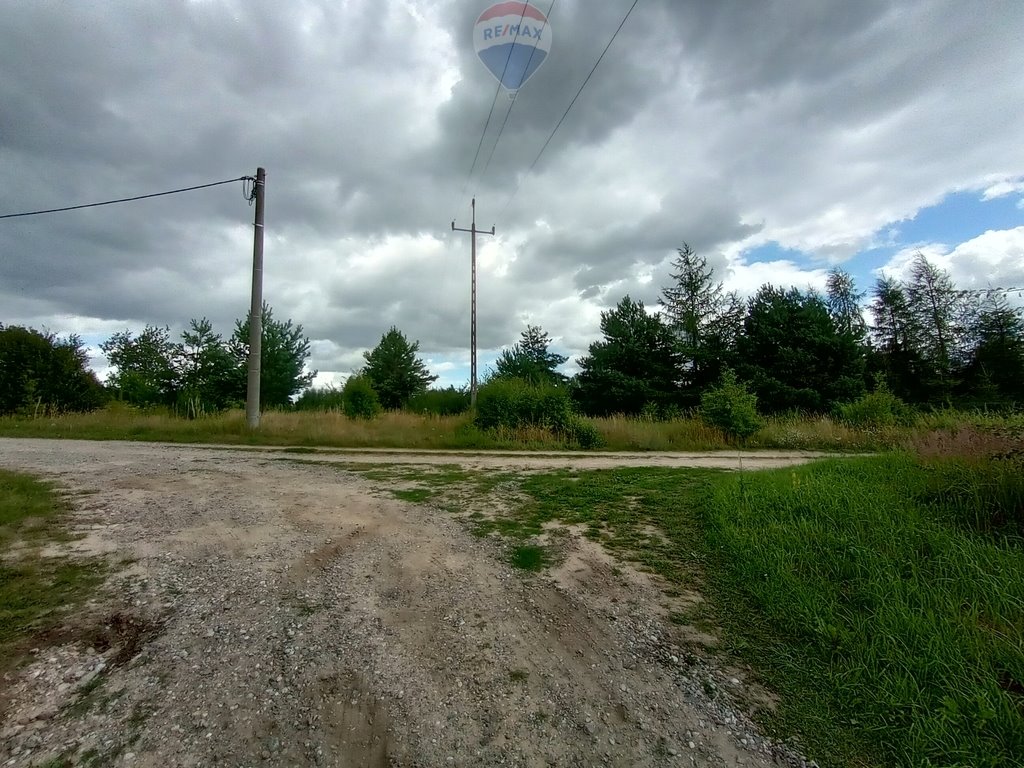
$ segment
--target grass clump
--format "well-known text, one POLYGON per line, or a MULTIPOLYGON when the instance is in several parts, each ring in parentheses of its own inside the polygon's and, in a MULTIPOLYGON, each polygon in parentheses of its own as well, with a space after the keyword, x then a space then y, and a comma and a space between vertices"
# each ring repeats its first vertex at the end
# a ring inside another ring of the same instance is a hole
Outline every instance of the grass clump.
POLYGON ((513 547, 509 560, 514 567, 524 570, 536 572, 544 569, 548 563, 548 557, 545 549, 541 546, 529 544, 524 544, 513 547))

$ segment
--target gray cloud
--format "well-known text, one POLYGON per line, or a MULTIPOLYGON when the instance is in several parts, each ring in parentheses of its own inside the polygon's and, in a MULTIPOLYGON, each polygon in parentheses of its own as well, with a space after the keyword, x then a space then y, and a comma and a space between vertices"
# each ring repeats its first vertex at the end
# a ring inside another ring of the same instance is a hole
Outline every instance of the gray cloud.
MULTIPOLYGON (((849 257, 883 229, 958 189, 982 189, 987 179, 1024 177, 1022 55, 1023 6, 1008 0, 979 4, 926 0, 723 2, 644 0, 637 8, 532 175, 525 172, 631 3, 558 0, 551 15, 553 54, 516 99, 492 161, 486 164, 510 100, 500 93, 475 174, 467 178, 496 86, 471 49, 472 24, 486 1, 230 1, 69 3, 0 1, 0 214, 188 186, 268 168, 267 296, 279 317, 294 317, 317 341, 313 364, 322 370, 344 370, 393 323, 421 342, 425 355, 462 361, 468 333, 468 242, 446 231, 452 215, 468 225, 468 195, 478 194, 481 226, 497 225, 498 239, 481 245, 480 339, 488 350, 514 341, 525 322, 539 322, 574 353, 595 336, 599 311, 627 292, 653 303, 676 247, 686 240, 739 285, 766 272, 743 264, 743 249, 770 240, 832 260, 849 257)), ((0 223, 0 320, 107 329, 114 323, 182 326, 192 317, 209 316, 225 334, 248 307, 252 214, 237 185, 133 204, 0 223)), ((819 275, 792 265, 776 271, 804 285, 819 275)))

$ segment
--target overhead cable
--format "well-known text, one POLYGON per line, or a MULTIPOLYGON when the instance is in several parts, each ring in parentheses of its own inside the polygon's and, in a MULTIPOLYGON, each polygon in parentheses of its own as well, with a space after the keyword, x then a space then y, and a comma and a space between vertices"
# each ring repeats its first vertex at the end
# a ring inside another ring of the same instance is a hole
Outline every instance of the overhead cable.
POLYGON ((98 202, 47 209, 0 215, 0 219, 6 219, 77 210, 129 202, 192 191, 242 181, 253 181, 252 177, 243 176, 241 177, 160 192, 98 202))
POLYGON ((609 49, 631 14, 638 4, 640 0, 635 0, 625 15, 614 33, 583 82, 575 95, 543 145, 541 149, 511 194, 501 212, 506 212, 519 191, 523 181, 534 169, 576 102, 584 90, 609 49))

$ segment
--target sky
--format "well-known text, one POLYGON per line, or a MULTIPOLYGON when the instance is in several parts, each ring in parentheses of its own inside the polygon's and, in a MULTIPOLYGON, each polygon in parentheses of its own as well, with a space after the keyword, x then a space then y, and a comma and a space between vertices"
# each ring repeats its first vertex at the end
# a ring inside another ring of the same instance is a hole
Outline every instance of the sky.
MULTIPOLYGON (((477 197, 477 224, 497 234, 478 238, 478 313, 481 374, 529 323, 549 332, 555 350, 576 360, 599 335, 600 315, 627 294, 653 307, 684 241, 706 258, 726 288, 750 296, 762 283, 822 288, 829 269, 840 265, 867 291, 880 274, 902 275, 917 251, 949 271, 960 288, 1024 287, 1024 4, 1017 0, 640 0, 542 155, 541 149, 629 10, 633 0, 533 0, 548 16, 549 56, 512 100, 473 51, 473 27, 490 0, 105 0, 0 0, 0 215, 145 194, 267 172, 264 296, 277 317, 303 324, 319 384, 342 382, 392 325, 412 339, 441 386, 468 382, 470 319, 470 242, 450 225, 469 227, 471 197, 477 197)), ((97 345, 115 332, 154 324, 179 332, 193 318, 208 317, 225 336, 249 309, 254 215, 239 183, 133 203, 0 221, 0 322, 81 335, 101 376, 109 369, 97 345)))

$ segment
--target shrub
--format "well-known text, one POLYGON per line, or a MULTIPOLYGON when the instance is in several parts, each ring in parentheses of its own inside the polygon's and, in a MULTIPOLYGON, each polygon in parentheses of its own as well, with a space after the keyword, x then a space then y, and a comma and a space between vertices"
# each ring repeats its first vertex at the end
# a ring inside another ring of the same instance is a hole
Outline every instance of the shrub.
POLYGON ((354 375, 347 380, 342 390, 343 398, 343 407, 345 415, 352 418, 372 419, 382 412, 382 408, 378 396, 368 378, 362 375, 354 375))
POLYGON ((566 437, 572 442, 582 449, 592 449, 601 447, 604 442, 602 435, 594 425, 577 417, 573 417, 570 422, 566 431, 566 437))
POLYGON ((875 391, 863 395, 853 402, 843 404, 838 407, 840 418, 846 423, 854 427, 871 428, 883 427, 906 423, 910 417, 910 409, 901 399, 890 391, 883 381, 879 380, 875 391))
POLYGON ((476 424, 483 429, 505 428, 510 429, 533 426, 546 428, 558 432, 567 432, 573 419, 570 395, 566 388, 547 385, 534 385, 520 379, 502 379, 492 380, 478 391, 476 424))
POLYGON ((728 435, 741 439, 745 439, 755 433, 761 426, 762 422, 757 413, 757 396, 749 392, 745 384, 737 380, 735 372, 727 368, 723 372, 719 385, 704 392, 701 398, 701 418, 708 424, 719 428, 728 435))
POLYGON ((331 385, 321 388, 310 388, 302 392, 295 404, 296 410, 305 411, 320 411, 343 410, 344 396, 343 391, 331 385))
POLYGON ((467 411, 470 406, 470 398, 468 392, 451 387, 443 389, 431 389, 413 396, 406 405, 406 410, 415 413, 442 416, 458 415, 467 411))

